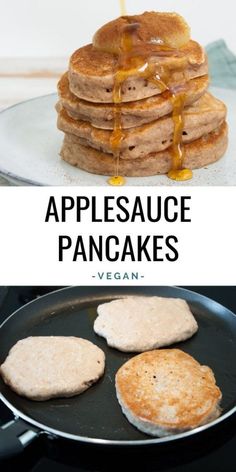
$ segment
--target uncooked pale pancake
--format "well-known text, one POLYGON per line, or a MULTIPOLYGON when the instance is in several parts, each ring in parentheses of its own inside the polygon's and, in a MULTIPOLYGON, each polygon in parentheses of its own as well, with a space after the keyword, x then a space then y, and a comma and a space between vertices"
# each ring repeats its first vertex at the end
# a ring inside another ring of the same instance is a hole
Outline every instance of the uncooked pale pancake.
MULTIPOLYGON (((114 175, 116 168, 116 159, 110 154, 106 154, 93 148, 81 145, 79 137, 66 133, 61 152, 61 157, 70 164, 88 172, 103 175, 114 175)), ((187 144, 183 145, 184 153, 184 158, 183 165, 188 168, 193 169, 203 167, 216 161, 221 158, 227 149, 228 139, 228 131, 227 124, 224 122, 219 128, 197 140, 187 144)), ((133 177, 141 177, 168 173, 171 168, 172 162, 172 155, 169 148, 164 151, 150 154, 145 157, 136 159, 120 159, 119 166, 119 174, 124 176, 133 177)))
MULTIPOLYGON (((119 154, 121 159, 135 159, 144 157, 152 153, 162 151, 170 147, 173 140, 174 127, 174 123, 171 116, 167 116, 151 123, 135 128, 129 129, 123 132, 123 137, 119 149, 119 154)), ((182 140, 185 144, 195 140, 209 133, 220 126, 225 119, 226 115, 226 109, 225 105, 210 94, 207 93, 191 106, 184 110, 184 127, 182 140)), ((65 109, 60 109, 58 116, 58 128, 64 132, 78 136, 82 145, 90 146, 105 153, 113 153, 111 141, 112 131, 98 129, 93 127, 90 123, 69 117, 65 109)))
POLYGON ((146 352, 132 358, 119 369, 116 375, 116 393, 123 412, 131 424, 145 433, 155 436, 166 436, 190 430, 214 420, 220 415, 219 403, 222 397, 221 391, 216 385, 214 374, 209 367, 200 365, 193 357, 178 349, 169 349, 146 352))
POLYGON ((94 326, 94 331, 99 335, 106 338, 108 345, 124 352, 140 352, 173 344, 190 338, 198 330, 198 325, 185 300, 175 298, 151 297, 129 297, 111 301, 98 306, 97 310, 98 316, 95 321, 94 326))
POLYGON ((87 389, 103 375, 105 364, 105 357, 103 351, 95 345, 89 341, 81 338, 73 337, 45 336, 47 337, 28 337, 17 342, 11 349, 5 361, 0 368, 0 372, 5 383, 18 394, 26 397, 32 400, 42 401, 55 397, 70 397, 79 394, 87 389))
MULTIPOLYGON (((113 103, 113 92, 115 81, 115 75, 118 63, 118 57, 109 53, 105 53, 96 49, 90 44, 75 51, 70 60, 69 69, 69 80, 71 92, 80 98, 89 101, 94 102, 113 103)), ((190 40, 186 45, 169 57, 159 56, 154 57, 154 52, 149 54, 149 64, 155 64, 158 73, 159 70, 168 69, 170 76, 169 85, 173 87, 182 84, 191 79, 203 76, 208 74, 208 64, 207 57, 202 47, 196 42, 190 40)), ((136 101, 162 93, 161 89, 151 82, 134 74, 123 82, 121 89, 122 91, 122 102, 136 101)))
MULTIPOLYGON (((58 92, 60 100, 60 105, 65 108, 67 112, 72 118, 89 122, 95 127, 102 129, 113 129, 114 123, 114 104, 94 103, 80 99, 71 93, 69 88, 68 73, 65 73, 61 78, 58 84, 58 92)), ((123 129, 139 126, 154 121, 172 112, 173 108, 172 99, 168 93, 163 93, 158 95, 134 102, 123 103, 121 109, 121 124, 123 129)), ((189 81, 185 87, 186 92, 185 105, 190 105, 201 97, 206 91, 208 86, 209 80, 207 75, 189 81)))

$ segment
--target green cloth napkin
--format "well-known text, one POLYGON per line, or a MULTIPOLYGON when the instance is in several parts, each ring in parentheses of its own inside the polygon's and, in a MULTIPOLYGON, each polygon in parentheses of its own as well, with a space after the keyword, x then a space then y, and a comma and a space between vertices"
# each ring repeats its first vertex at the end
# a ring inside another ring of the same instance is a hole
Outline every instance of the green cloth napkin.
POLYGON ((210 44, 205 48, 208 54, 209 62, 209 67, 211 82, 212 85, 221 87, 226 88, 236 88, 236 57, 228 48, 224 40, 220 39, 210 44))

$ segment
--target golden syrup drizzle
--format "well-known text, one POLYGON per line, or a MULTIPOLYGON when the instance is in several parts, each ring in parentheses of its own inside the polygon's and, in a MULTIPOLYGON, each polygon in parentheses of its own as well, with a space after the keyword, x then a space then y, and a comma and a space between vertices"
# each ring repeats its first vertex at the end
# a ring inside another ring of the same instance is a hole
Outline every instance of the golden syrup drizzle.
POLYGON ((123 16, 127 14, 126 5, 126 1, 124 0, 120 0, 120 6, 121 16, 123 16))
POLYGON ((130 23, 125 27, 122 35, 121 46, 121 52, 118 59, 118 67, 115 76, 115 81, 113 93, 114 113, 114 121, 113 130, 110 141, 116 164, 116 170, 115 175, 108 179, 108 184, 115 186, 120 186, 125 184, 125 178, 119 175, 120 151, 121 143, 125 136, 125 133, 122 127, 122 85, 127 78, 136 74, 146 79, 152 77, 153 82, 157 85, 158 84, 162 91, 166 91, 167 87, 154 72, 153 67, 148 64, 145 55, 144 57, 136 52, 133 47, 133 35, 139 26, 139 23, 130 23))
MULTIPOLYGON (((111 139, 110 141, 115 161, 115 175, 108 179, 108 184, 115 186, 121 186, 125 184, 125 180, 124 177, 120 176, 119 173, 120 153, 120 149, 121 143, 124 137, 124 133, 122 127, 122 123, 121 100, 121 91, 122 81, 121 83, 118 76, 115 81, 115 85, 113 93, 114 111, 114 124, 113 131, 111 135, 111 139)), ((118 72, 117 76, 120 73, 118 72)))
POLYGON ((179 181, 183 181, 188 180, 192 178, 192 170, 183 168, 184 154, 184 148, 182 144, 182 137, 184 126, 184 118, 183 113, 186 97, 185 93, 180 93, 178 94, 172 93, 172 102, 173 108, 172 117, 174 124, 173 143, 171 148, 172 158, 172 168, 168 173, 168 177, 173 180, 179 181))
POLYGON ((116 168, 115 171, 115 175, 108 179, 108 183, 113 186, 121 186, 125 184, 125 180, 124 177, 119 175, 120 151, 121 143, 125 136, 122 126, 122 112, 121 108, 122 100, 122 85, 127 76, 122 67, 123 61, 126 62, 126 54, 132 51, 132 38, 127 26, 122 36, 121 53, 118 60, 118 68, 115 77, 115 81, 113 93, 114 113, 114 121, 113 130, 110 141, 115 161, 116 168))
MULTIPOLYGON (((183 112, 186 98, 184 93, 173 93, 169 85, 170 79, 170 73, 167 69, 162 71, 162 73, 158 73, 156 69, 156 64, 148 62, 148 54, 134 47, 133 36, 139 27, 139 23, 128 23, 123 32, 121 46, 121 51, 118 60, 118 66, 115 78, 115 83, 113 92, 114 114, 114 126, 111 138, 111 145, 116 164, 116 170, 115 175, 108 179, 108 184, 115 186, 120 186, 125 184, 125 178, 119 175, 120 149, 122 141, 125 136, 122 126, 122 86, 124 82, 128 77, 136 75, 147 80, 157 86, 162 93, 166 92, 170 94, 173 106, 173 113, 172 115, 174 124, 173 143, 171 147, 172 161, 172 168, 168 173, 168 177, 177 181, 184 181, 192 178, 192 171, 188 169, 183 169, 184 151, 182 143, 182 136, 184 124, 183 112)), ((156 48, 157 55, 162 55, 166 56, 171 54, 172 50, 160 41, 156 48)))

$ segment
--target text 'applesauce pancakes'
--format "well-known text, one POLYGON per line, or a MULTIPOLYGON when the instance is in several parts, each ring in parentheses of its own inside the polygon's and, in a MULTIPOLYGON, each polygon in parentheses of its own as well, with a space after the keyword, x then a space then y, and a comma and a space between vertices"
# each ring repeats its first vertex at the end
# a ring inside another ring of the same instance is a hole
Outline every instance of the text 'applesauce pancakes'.
POLYGON ((141 15, 131 16, 123 16, 103 26, 94 36, 93 43, 78 49, 71 57, 68 72, 63 75, 58 84, 59 101, 57 105, 58 117, 58 128, 66 134, 60 156, 67 162, 88 172, 111 176, 108 182, 112 185, 123 185, 125 176, 149 176, 159 174, 167 174, 173 180, 189 180, 192 176, 192 169, 202 167, 218 160, 224 153, 227 147, 226 106, 207 91, 208 83, 208 61, 203 48, 196 42, 190 39, 190 30, 184 19, 176 13, 145 12, 141 15))

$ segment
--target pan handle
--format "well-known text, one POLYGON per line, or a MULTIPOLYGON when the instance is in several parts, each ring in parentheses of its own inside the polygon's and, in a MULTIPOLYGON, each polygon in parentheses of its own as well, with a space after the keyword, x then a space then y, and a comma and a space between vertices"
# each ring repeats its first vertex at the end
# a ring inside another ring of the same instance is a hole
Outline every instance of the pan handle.
POLYGON ((7 459, 14 456, 19 454, 35 439, 39 436, 39 430, 36 430, 36 428, 33 428, 19 418, 17 416, 15 419, 1 426, 0 431, 0 460, 7 459))

